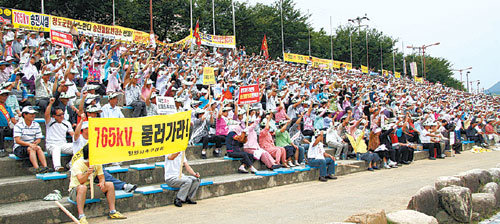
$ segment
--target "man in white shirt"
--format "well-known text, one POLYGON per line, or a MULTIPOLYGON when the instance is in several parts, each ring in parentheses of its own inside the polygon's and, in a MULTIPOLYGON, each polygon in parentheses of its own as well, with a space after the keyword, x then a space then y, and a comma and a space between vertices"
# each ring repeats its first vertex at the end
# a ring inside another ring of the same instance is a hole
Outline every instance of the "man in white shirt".
POLYGON ((439 137, 440 136, 431 133, 431 127, 437 125, 433 122, 431 121, 427 121, 423 124, 424 128, 424 129, 421 130, 419 135, 421 143, 423 144, 423 148, 429 150, 429 158, 430 160, 434 160, 437 158, 443 159, 445 158, 441 156, 441 146, 438 140, 434 139, 439 137))
POLYGON ((52 107, 55 101, 55 98, 51 98, 49 104, 46 109, 45 113, 46 135, 46 143, 47 151, 51 153, 54 167, 55 171, 59 172, 63 172, 64 168, 61 164, 61 153, 68 154, 73 154, 72 148, 73 144, 67 142, 66 135, 68 134, 73 138, 74 133, 70 122, 64 119, 64 112, 61 108, 57 108, 52 112, 52 107))
POLYGON ((35 91, 35 76, 36 78, 39 74, 39 72, 35 65, 36 61, 36 57, 34 56, 32 56, 29 62, 25 64, 22 71, 24 74, 23 79, 22 77, 22 82, 28 85, 29 92, 33 94, 35 91))
POLYGON ((323 147, 323 131, 316 131, 315 136, 311 140, 307 156, 308 158, 309 166, 319 169, 320 173, 319 181, 325 182, 329 179, 338 179, 334 176, 335 172, 335 158, 329 154, 325 152, 325 150, 323 147))
POLYGON ((118 96, 121 94, 117 92, 116 92, 108 95, 108 104, 104 105, 101 109, 102 111, 99 115, 103 118, 124 118, 124 116, 122 112, 120 107, 117 106, 118 100, 118 96))
POLYGON ((196 204, 196 202, 192 201, 194 196, 195 196, 201 182, 199 178, 200 174, 194 171, 189 165, 185 156, 185 152, 178 152, 171 154, 165 155, 165 164, 164 168, 165 172, 165 181, 168 186, 173 187, 180 188, 174 201, 174 205, 178 207, 182 207, 182 203, 192 204, 196 204), (180 166, 183 165, 185 168, 185 170, 194 176, 186 176, 183 174, 179 175, 180 173, 180 166), (182 159, 184 164, 181 165, 182 159), (184 157, 184 159, 181 158, 184 157))

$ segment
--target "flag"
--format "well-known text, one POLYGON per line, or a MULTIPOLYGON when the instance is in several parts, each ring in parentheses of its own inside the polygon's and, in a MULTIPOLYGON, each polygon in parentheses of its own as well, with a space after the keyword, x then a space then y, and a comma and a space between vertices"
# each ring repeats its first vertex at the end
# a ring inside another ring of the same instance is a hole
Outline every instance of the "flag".
POLYGON ((201 46, 201 38, 199 32, 199 24, 197 20, 196 25, 193 35, 195 37, 196 43, 199 46, 201 46))
POLYGON ((265 57, 266 61, 269 57, 268 48, 266 37, 266 36, 265 34, 262 42, 261 51, 263 51, 263 53, 265 57))

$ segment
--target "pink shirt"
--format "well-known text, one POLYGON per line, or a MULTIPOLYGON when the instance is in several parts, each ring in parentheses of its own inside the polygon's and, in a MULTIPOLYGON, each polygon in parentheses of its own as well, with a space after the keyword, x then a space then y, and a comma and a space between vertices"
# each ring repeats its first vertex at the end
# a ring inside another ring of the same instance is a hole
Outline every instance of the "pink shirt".
POLYGON ((226 122, 222 116, 221 117, 217 119, 216 124, 216 135, 227 135, 229 131, 227 126, 226 122))
POLYGON ((284 109, 281 109, 281 107, 276 108, 278 109, 277 113, 275 114, 275 118, 276 122, 279 122, 283 120, 286 120, 286 114, 284 109))
POLYGON ((259 145, 256 130, 255 132, 255 127, 259 124, 260 120, 261 119, 257 119, 253 124, 248 127, 247 139, 248 139, 246 143, 244 144, 244 148, 249 148, 256 149, 260 148, 259 145))
POLYGON ((270 133, 269 134, 269 129, 262 129, 259 136, 259 143, 260 147, 267 150, 271 148, 275 147, 274 141, 270 133))
POLYGON ((152 90, 152 88, 148 88, 144 85, 142 89, 141 90, 141 96, 145 99, 147 99, 152 90))

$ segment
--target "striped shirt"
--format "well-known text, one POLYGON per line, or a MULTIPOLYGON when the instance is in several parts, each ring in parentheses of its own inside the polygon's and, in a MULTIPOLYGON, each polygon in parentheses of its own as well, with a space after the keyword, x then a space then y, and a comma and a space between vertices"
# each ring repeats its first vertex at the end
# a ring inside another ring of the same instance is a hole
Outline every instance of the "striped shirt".
MULTIPOLYGON (((20 119, 20 120, 14 127, 13 136, 16 137, 20 137, 22 141, 30 143, 34 142, 37 139, 39 139, 43 137, 42 132, 40 126, 37 122, 33 121, 31 125, 29 126, 26 124, 24 119, 20 119)), ((15 143, 13 148, 16 148, 20 146, 19 144, 15 143)))

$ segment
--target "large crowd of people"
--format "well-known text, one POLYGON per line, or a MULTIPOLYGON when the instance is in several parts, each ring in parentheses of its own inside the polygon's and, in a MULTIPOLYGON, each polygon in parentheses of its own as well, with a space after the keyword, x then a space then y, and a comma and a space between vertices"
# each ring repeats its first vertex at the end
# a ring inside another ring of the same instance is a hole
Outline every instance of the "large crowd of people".
MULTIPOLYGON (((232 49, 215 49, 188 44, 169 46, 140 45, 88 36, 75 36, 73 49, 52 44, 46 33, 16 29, 4 23, 1 27, 0 98, 0 156, 7 156, 3 138, 14 137, 13 153, 19 158, 30 158, 35 174, 65 170, 65 164, 61 164, 61 153, 73 154, 84 147, 88 139, 88 117, 124 118, 121 106, 131 106, 133 117, 158 115, 157 96, 174 97, 177 112, 192 110, 190 145, 201 145, 201 158, 224 156, 222 150, 225 145, 227 156, 241 159, 240 173, 257 172, 254 164, 258 159, 269 169, 286 168, 304 165, 319 168, 319 181, 335 179, 335 160, 357 159, 367 161, 370 172, 382 168, 390 169, 413 162, 413 152, 421 147, 429 151, 429 159, 445 159, 445 150, 453 150, 459 155, 462 141, 474 141, 484 146, 500 143, 500 106, 498 98, 482 94, 474 94, 449 88, 439 83, 417 82, 408 77, 379 76, 363 74, 359 70, 313 68, 310 64, 297 64, 268 59, 254 53, 248 54, 243 47, 232 49), (239 87, 252 84, 260 86, 259 102, 249 105, 238 105, 239 87), (216 85, 203 85, 203 67, 214 67, 216 85), (33 120, 39 111, 45 120, 46 136, 42 135, 41 126, 33 120), (44 149, 52 155, 53 164, 47 164, 44 149), (32 94, 35 100, 32 106, 29 99, 32 94), (39 144, 44 136, 46 145, 39 144), (101 106, 104 96, 108 102, 101 106), (328 148, 333 149, 331 154, 327 153, 328 148)), ((168 184, 182 187, 174 204, 179 207, 184 203, 195 203, 192 199, 199 185, 199 174, 192 170, 185 160, 186 169, 193 175, 175 179, 175 173, 181 163, 179 153, 165 156, 165 177, 168 184)), ((82 200, 76 193, 86 194, 85 177, 96 170, 102 192, 113 191, 107 182, 114 182, 114 189, 134 190, 137 186, 117 180, 101 169, 89 169, 88 163, 78 162, 78 169, 71 169, 71 186, 74 197, 82 207, 79 218, 84 218, 82 200)), ((123 218, 112 205, 110 217, 123 218)))

